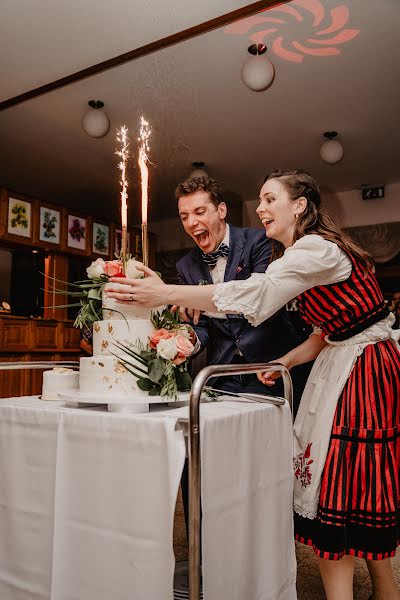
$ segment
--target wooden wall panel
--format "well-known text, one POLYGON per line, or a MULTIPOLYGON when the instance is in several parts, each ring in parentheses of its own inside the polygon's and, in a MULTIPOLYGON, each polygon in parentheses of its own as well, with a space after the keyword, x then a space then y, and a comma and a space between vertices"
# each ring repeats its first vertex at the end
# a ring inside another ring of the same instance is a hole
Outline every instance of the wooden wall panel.
POLYGON ((59 342, 61 325, 54 321, 43 321, 36 321, 33 331, 31 348, 37 350, 52 349, 57 350, 59 346, 59 342))
POLYGON ((31 321, 22 319, 15 319, 12 318, 3 320, 2 335, 2 350, 11 351, 26 351, 26 349, 30 347, 32 331, 31 326, 31 321))
POLYGON ((63 331, 63 348, 66 350, 70 350, 75 349, 79 346, 81 335, 81 330, 74 327, 72 323, 64 323, 63 331))
MULTIPOLYGON (((0 370, 0 397, 7 398, 7 397, 24 396, 28 387, 28 377, 27 375, 28 371, 24 370, 0 370)), ((12 362, 21 360, 21 354, 11 354, 11 353, 6 356, 0 358, 2 362, 12 362)), ((22 360, 26 359, 22 356, 22 360)))
MULTIPOLYGON (((53 320, 32 319, 20 317, 0 316, 0 362, 50 361, 78 361, 81 354, 80 345, 80 331, 73 328, 72 322, 57 322, 53 320)), ((40 395, 42 387, 42 376, 43 370, 31 369, 6 370, 0 369, 0 398, 20 396, 40 395)))

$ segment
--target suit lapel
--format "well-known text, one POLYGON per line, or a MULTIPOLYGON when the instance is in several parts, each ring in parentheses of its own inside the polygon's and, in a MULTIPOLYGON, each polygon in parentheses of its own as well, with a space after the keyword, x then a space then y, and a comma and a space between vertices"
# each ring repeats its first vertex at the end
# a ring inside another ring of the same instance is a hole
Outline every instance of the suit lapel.
POLYGON ((229 253, 228 259, 225 271, 224 281, 230 281, 236 279, 237 269, 240 263, 242 257, 243 251, 245 244, 245 238, 242 230, 236 227, 230 225, 230 230, 229 253))

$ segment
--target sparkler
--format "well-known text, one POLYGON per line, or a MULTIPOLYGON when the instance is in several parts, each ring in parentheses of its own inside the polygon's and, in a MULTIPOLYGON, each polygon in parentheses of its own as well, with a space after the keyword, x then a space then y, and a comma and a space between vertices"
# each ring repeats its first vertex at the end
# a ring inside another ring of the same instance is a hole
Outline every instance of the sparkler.
POLYGON ((141 198, 142 220, 142 224, 141 228, 142 232, 142 256, 144 265, 148 266, 148 232, 147 228, 148 220, 148 182, 149 174, 147 165, 148 161, 149 139, 151 132, 151 128, 148 122, 142 116, 140 120, 139 151, 138 162, 141 175, 141 198))
POLYGON ((117 141, 120 145, 120 149, 116 150, 116 153, 121 159, 118 166, 121 172, 121 178, 120 182, 121 186, 121 224, 122 228, 121 251, 121 256, 123 273, 125 274, 127 250, 127 197, 128 199, 127 189, 128 185, 126 177, 126 170, 128 158, 128 148, 129 144, 128 137, 128 130, 124 125, 117 132, 117 141))

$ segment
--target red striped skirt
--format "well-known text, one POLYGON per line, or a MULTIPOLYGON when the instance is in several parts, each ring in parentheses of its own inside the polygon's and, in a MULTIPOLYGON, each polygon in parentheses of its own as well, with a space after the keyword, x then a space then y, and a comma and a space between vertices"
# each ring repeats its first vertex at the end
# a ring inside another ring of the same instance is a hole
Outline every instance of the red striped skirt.
POLYGON ((296 540, 312 546, 318 557, 335 560, 347 555, 376 560, 394 556, 400 537, 400 352, 394 343, 389 340, 367 346, 357 361, 339 399, 334 419, 326 462, 323 470, 317 517, 312 520, 295 515, 296 540))

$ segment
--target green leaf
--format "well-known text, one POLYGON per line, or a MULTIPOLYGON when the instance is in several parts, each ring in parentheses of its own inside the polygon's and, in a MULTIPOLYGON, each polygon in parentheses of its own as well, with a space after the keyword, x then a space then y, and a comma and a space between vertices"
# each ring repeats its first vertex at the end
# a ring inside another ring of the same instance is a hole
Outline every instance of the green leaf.
POLYGON ((149 350, 144 350, 140 351, 140 356, 147 362, 156 358, 157 356, 156 350, 155 349, 151 349, 149 350))
POLYGON ((135 369, 129 365, 129 366, 125 363, 123 365, 127 371, 137 379, 140 378, 142 378, 143 375, 147 375, 147 372, 140 371, 135 369))
POLYGON ((40 272, 40 274, 47 278, 57 282, 63 283, 65 285, 72 287, 78 288, 81 286, 75 283, 72 283, 62 280, 49 276, 42 272, 40 272))
POLYGON ((190 375, 187 371, 181 371, 177 370, 175 375, 176 377, 176 381, 177 387, 179 391, 189 391, 191 387, 192 383, 192 379, 190 375))
POLYGON ((118 348, 123 351, 128 355, 134 358, 140 363, 145 366, 149 365, 148 364, 148 361, 143 359, 142 356, 130 347, 126 345, 122 344, 118 342, 114 342, 114 345, 118 348))
POLYGON ((149 396, 159 396, 161 391, 161 388, 159 386, 155 386, 149 390, 149 396))
POLYGON ((164 374, 165 369, 163 360, 159 358, 156 358, 148 363, 149 373, 149 377, 154 383, 158 383, 164 374))
POLYGON ((111 352, 110 353, 111 355, 118 359, 119 362, 131 373, 135 374, 135 376, 139 377, 142 375, 136 375, 132 370, 136 371, 139 373, 147 375, 148 371, 143 369, 139 366, 127 360, 122 358, 115 354, 111 352))
POLYGON ((50 306, 47 308, 62 308, 77 307, 81 306, 81 303, 72 303, 70 304, 60 305, 56 305, 50 306))
POLYGON ((137 384, 140 390, 145 391, 150 391, 152 388, 152 382, 147 378, 138 378, 137 380, 137 384))

